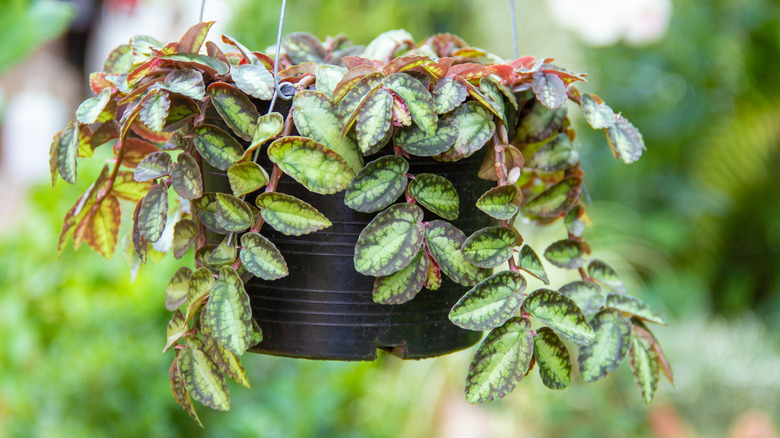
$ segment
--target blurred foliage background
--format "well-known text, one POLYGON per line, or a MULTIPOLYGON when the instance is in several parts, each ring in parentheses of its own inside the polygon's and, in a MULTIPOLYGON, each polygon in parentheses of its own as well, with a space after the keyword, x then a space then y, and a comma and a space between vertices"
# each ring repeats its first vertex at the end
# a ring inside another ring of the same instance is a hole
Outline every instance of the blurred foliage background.
MULTIPOLYGON (((616 110, 623 111, 643 133, 648 149, 640 161, 628 167, 612 159, 603 137, 574 116, 595 226, 586 235, 596 255, 618 267, 634 293, 664 314, 671 327, 655 330, 676 372, 676 389, 663 382, 653 405, 644 406, 625 363, 613 376, 587 386, 577 379, 565 392, 547 391, 533 371, 507 399, 480 407, 466 405, 461 391, 471 350, 433 360, 406 363, 384 355, 374 363, 331 363, 253 356, 244 360, 253 389, 231 386, 234 407, 228 414, 199 409, 207 430, 200 430, 172 400, 166 379, 171 357, 160 354, 167 317, 162 292, 177 263, 169 258, 141 269, 133 283, 121 254, 107 262, 87 250, 69 251, 55 261, 55 246, 62 216, 83 188, 59 184, 52 193, 44 175, 25 187, 4 182, 0 220, 0 437, 182 436, 337 437, 718 437, 777 437, 780 420, 780 242, 780 85, 780 6, 775 0, 675 0, 667 26, 651 42, 621 41, 599 48, 560 23, 565 1, 517 0, 520 54, 555 56, 562 65, 590 73, 583 91, 597 93, 616 110)), ((84 68, 84 50, 102 35, 99 22, 148 14, 174 17, 181 29, 144 30, 161 38, 174 38, 198 17, 193 2, 156 0, 56 3, 13 0, 0 5, 0 30, 0 70, 11 70, 0 82, 0 131, 9 132, 14 100, 14 76, 27 73, 41 52, 68 57, 76 71, 84 68), (71 21, 71 30, 61 39, 40 47, 62 29, 71 21), (49 16, 52 26, 34 25, 49 16), (81 40, 82 51, 71 49, 81 40)), ((454 32, 473 44, 510 59, 512 47, 508 2, 483 0, 289 0, 285 32, 308 31, 322 38, 344 32, 361 45, 389 29, 404 28, 419 38, 438 32, 454 32)), ((260 50, 274 43, 280 1, 208 0, 206 14, 223 18, 221 30, 260 50)), ((0 164, 22 147, 30 161, 35 145, 16 144, 5 134, 0 149, 0 164)), ((86 98, 85 77, 76 74, 76 82, 60 76, 56 87, 76 90, 76 99, 86 98)), ((95 174, 99 167, 81 166, 82 181, 95 174)), ((604 0, 593 5, 614 8, 626 2, 604 0)), ((65 108, 73 112, 78 101, 67 101, 65 108)))

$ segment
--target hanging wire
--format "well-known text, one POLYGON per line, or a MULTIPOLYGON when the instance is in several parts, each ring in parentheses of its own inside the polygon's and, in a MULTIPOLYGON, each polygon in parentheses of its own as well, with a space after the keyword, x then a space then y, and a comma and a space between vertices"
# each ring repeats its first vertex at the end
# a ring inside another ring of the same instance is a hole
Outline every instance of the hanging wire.
POLYGON ((286 5, 286 0, 282 0, 282 4, 281 9, 277 35, 276 48, 274 63, 274 70, 273 74, 274 82, 274 91, 272 99, 270 103, 268 113, 270 114, 273 110, 278 96, 285 100, 290 100, 291 98, 282 93, 279 86, 278 75, 281 40, 282 36, 286 5))
POLYGON ((200 11, 200 17, 199 22, 203 22, 204 16, 205 6, 206 0, 202 0, 200 11))
POLYGON ((514 54, 515 60, 519 58, 518 36, 517 31, 517 21, 516 17, 515 4, 514 0, 509 0, 510 4, 511 17, 512 23, 513 36, 514 50, 514 54))

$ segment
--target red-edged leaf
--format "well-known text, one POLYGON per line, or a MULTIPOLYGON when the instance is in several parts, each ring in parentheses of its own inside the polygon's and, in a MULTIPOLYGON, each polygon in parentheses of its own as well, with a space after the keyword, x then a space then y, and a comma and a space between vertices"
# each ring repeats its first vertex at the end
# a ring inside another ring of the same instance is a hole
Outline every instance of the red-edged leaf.
POLYGON ((198 53, 206 38, 206 36, 209 30, 214 23, 214 21, 208 22, 201 22, 189 28, 179 41, 177 49, 177 53, 198 53))
POLYGON ((89 226, 86 227, 84 238, 89 246, 104 257, 108 259, 113 255, 116 245, 121 219, 121 214, 119 202, 115 196, 109 195, 101 202, 99 207, 90 217, 89 226))

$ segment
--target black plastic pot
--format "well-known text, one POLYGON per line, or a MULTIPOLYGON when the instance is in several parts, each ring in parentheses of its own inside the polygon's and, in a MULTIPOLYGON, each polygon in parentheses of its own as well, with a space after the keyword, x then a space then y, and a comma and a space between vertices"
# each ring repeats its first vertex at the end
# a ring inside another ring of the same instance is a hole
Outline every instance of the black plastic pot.
MULTIPOLYGON (((405 359, 419 359, 446 354, 469 347, 481 339, 481 333, 462 329, 452 324, 448 318, 449 310, 468 289, 444 277, 440 289, 433 291, 423 289, 412 301, 398 305, 383 305, 372 301, 373 278, 355 272, 353 261, 354 247, 360 233, 375 215, 359 213, 344 205, 344 193, 321 195, 310 192, 288 176, 282 176, 276 190, 296 197, 312 205, 334 224, 326 229, 303 236, 286 236, 266 226, 260 231, 277 246, 287 262, 290 275, 274 282, 253 278, 246 285, 254 318, 263 331, 263 341, 249 351, 281 356, 331 360, 375 360, 379 348, 405 359)), ((415 158, 410 161, 410 174, 433 173, 444 176, 453 183, 460 196, 460 217, 452 223, 467 234, 491 224, 491 220, 474 206, 476 199, 493 185, 476 178, 483 154, 479 153, 457 163, 442 163, 429 158, 415 158)), ((230 191, 225 174, 207 166, 204 176, 206 191, 230 191)), ((425 220, 439 219, 427 211, 425 220)), ((272 162, 260 162, 267 169, 272 168, 272 162)), ((246 197, 253 204, 256 194, 246 197)), ((378 158, 379 154, 366 160, 378 158)))

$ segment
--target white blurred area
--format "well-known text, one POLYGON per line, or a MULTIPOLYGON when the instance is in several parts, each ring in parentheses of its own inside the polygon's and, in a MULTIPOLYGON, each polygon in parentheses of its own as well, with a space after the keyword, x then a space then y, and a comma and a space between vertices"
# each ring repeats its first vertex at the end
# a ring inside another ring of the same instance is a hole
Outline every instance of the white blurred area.
POLYGON ((623 41, 630 45, 645 45, 659 40, 665 33, 669 25, 672 9, 671 0, 547 0, 547 7, 552 18, 558 25, 573 32, 585 43, 592 46, 607 46, 623 41))

